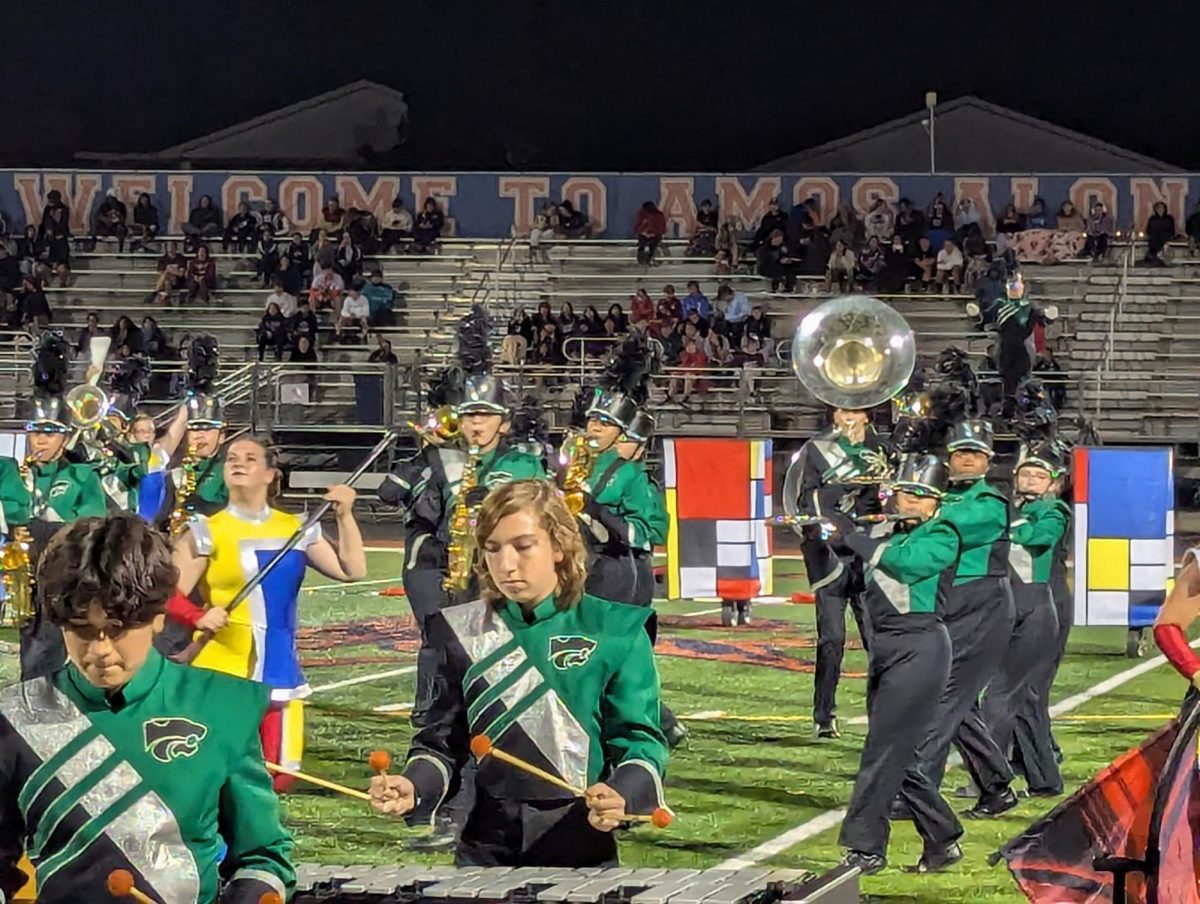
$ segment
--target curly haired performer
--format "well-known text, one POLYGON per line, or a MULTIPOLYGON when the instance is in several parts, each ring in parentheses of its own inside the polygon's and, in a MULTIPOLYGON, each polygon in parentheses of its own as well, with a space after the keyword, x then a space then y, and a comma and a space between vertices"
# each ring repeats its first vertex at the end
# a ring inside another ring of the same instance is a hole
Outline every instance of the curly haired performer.
POLYGON ((547 481, 521 480, 495 488, 480 508, 476 532, 483 599, 439 611, 428 624, 440 657, 429 716, 414 739, 402 774, 373 778, 371 792, 376 810, 431 824, 438 808, 451 796, 476 738, 498 752, 483 756, 475 773, 475 799, 458 842, 455 861, 461 865, 597 867, 616 864, 617 848, 612 832, 625 814, 647 814, 662 806, 662 775, 669 754, 659 723, 659 683, 646 623, 651 609, 614 603, 585 594, 586 557, 579 529, 558 491, 547 481), (503 760, 501 751, 549 774, 540 778, 503 760))

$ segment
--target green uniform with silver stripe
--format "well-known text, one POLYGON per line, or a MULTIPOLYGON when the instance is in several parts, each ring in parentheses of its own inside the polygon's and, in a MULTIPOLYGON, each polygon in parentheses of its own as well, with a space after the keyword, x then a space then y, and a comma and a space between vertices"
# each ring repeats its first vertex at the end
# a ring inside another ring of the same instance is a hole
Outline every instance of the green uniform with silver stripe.
MULTIPOLYGON (((450 607, 432 617, 428 626, 440 658, 428 717, 412 743, 404 773, 415 785, 418 802, 411 821, 430 821, 455 785, 468 756, 470 737, 486 734, 497 748, 533 764, 580 789, 603 780, 625 798, 627 812, 647 814, 663 804, 661 781, 669 753, 659 723, 659 682, 646 625, 653 611, 585 595, 577 606, 559 610, 552 596, 527 613, 510 600, 495 604, 481 601, 450 607)), ((468 816, 458 847, 459 864, 530 866, 597 866, 616 862, 613 836, 591 829, 583 801, 558 786, 487 756, 475 772, 475 805, 468 816)))
POLYGON ((1049 582, 1056 550, 1066 532, 1070 519, 1070 509, 1061 499, 1043 497, 1019 504, 1019 511, 1011 524, 1011 537, 1010 562, 1014 579, 1025 584, 1033 583, 1044 584, 1049 582))
POLYGON ((50 676, 23 682, 0 691, 0 902, 9 901, 25 880, 16 863, 24 852, 36 866, 40 903, 97 901, 112 869, 129 869, 139 890, 168 904, 207 904, 217 900, 220 876, 229 882, 219 899, 226 904, 256 904, 262 893, 273 890, 285 898, 294 885, 290 837, 279 822, 278 803, 263 763, 257 727, 269 703, 266 687, 212 671, 177 665, 152 650, 145 664, 119 693, 106 695, 70 664, 50 676))
POLYGON ((52 462, 32 467, 33 488, 32 519, 58 524, 69 523, 84 517, 102 516, 106 514, 105 495, 95 471, 90 465, 71 463, 60 458, 52 462))
POLYGON ((0 533, 7 537, 13 527, 27 524, 30 518, 30 511, 32 500, 30 493, 21 476, 17 462, 10 458, 0 457, 0 513, 3 519, 0 523, 0 533))

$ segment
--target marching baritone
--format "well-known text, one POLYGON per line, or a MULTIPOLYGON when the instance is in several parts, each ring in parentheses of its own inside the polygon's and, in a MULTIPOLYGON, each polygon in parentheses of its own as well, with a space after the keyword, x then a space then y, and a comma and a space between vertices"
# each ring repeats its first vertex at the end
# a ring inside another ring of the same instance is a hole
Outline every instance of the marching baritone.
POLYGON ((255 904, 271 892, 285 900, 295 884, 291 838, 283 827, 255 728, 269 702, 262 685, 172 663, 152 648, 153 636, 162 629, 164 604, 177 578, 166 539, 135 515, 81 518, 56 535, 46 549, 39 588, 45 617, 64 640, 69 659, 50 673, 0 690, 0 901, 11 901, 28 879, 17 863, 26 854, 37 871, 37 901, 48 904, 109 899, 102 890, 112 870, 127 870, 144 899, 182 904, 255 904))
POLYGON ((650 813, 663 806, 662 777, 669 753, 659 725, 659 683, 646 623, 653 610, 614 603, 585 594, 586 555, 577 524, 556 488, 546 480, 512 481, 492 492, 480 508, 475 537, 481 560, 477 565, 484 598, 440 611, 427 624, 439 657, 430 714, 413 739, 403 774, 374 777, 370 788, 374 806, 382 812, 406 816, 411 823, 432 822, 439 807, 452 795, 476 738, 547 773, 553 781, 534 775, 495 755, 483 755, 474 774, 475 798, 456 846, 457 865, 595 867, 616 865, 617 853, 613 832, 624 814, 650 813))
MULTIPOLYGON (((191 664, 264 683, 270 688, 271 705, 261 722, 262 748, 267 760, 290 769, 300 769, 304 745, 303 701, 311 692, 301 670, 296 645, 298 598, 307 565, 335 581, 362 580, 367 570, 362 537, 353 514, 354 490, 342 485, 329 487, 324 498, 333 503, 339 535, 336 549, 315 524, 242 604, 230 613, 226 608, 242 589, 303 525, 301 517, 272 507, 281 476, 272 452, 257 439, 243 438, 231 443, 224 461, 224 482, 229 488, 230 502, 220 513, 195 517, 175 543, 174 560, 179 572, 178 592, 185 597, 199 587, 207 609, 175 597, 170 610, 171 616, 203 632, 197 640, 206 640, 191 664)), ((274 781, 278 791, 290 786, 289 777, 280 774, 274 781)))
MULTIPOLYGON (((836 408, 832 410, 832 426, 808 440, 790 465, 784 492, 788 503, 794 503, 797 515, 817 516, 839 511, 857 517, 878 512, 878 478, 886 465, 881 443, 864 410, 836 408)), ((863 564, 855 555, 835 553, 816 525, 802 528, 802 550, 810 587, 816 598, 817 648, 813 708, 814 729, 818 738, 839 738, 840 732, 836 718, 836 693, 845 646, 846 608, 849 604, 865 647, 869 645, 862 610, 863 564)))
MULTIPOLYGON (((868 534, 857 532, 849 518, 839 513, 831 516, 836 529, 833 535, 865 561, 864 611, 871 635, 867 691, 868 731, 852 796, 838 842, 849 850, 846 862, 869 874, 885 868, 889 833, 888 806, 914 761, 917 746, 934 718, 937 700, 950 671, 951 641, 938 611, 940 575, 955 562, 960 548, 957 530, 938 513, 948 481, 945 465, 933 455, 917 454, 906 457, 894 483, 896 514, 907 520, 874 525, 868 534)), ((963 857, 956 842, 938 845, 927 838, 918 871, 942 869, 963 857)))

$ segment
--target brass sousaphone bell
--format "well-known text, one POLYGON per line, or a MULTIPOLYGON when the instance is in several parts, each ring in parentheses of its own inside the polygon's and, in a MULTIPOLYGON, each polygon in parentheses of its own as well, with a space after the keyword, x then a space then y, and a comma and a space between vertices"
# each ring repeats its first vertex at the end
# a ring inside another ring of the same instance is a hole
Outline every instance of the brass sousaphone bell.
POLYGON ((793 371, 803 386, 818 400, 836 408, 860 410, 874 407, 895 397, 908 383, 916 363, 915 337, 905 319, 889 305, 865 295, 849 295, 835 298, 821 304, 804 317, 794 332, 791 349, 793 371))

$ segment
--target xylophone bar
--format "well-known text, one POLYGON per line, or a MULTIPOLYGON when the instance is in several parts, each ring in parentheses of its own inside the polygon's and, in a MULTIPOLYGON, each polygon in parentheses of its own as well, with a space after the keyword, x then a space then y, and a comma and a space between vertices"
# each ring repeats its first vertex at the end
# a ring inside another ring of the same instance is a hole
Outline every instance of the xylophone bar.
POLYGON ((777 902, 810 902, 814 904, 859 904, 858 871, 840 867, 820 877, 806 871, 753 868, 741 870, 709 870, 642 868, 574 869, 538 868, 456 868, 448 866, 376 866, 352 867, 300 865, 295 904, 481 904, 485 902, 509 902, 513 904, 729 904, 773 904, 777 902))

